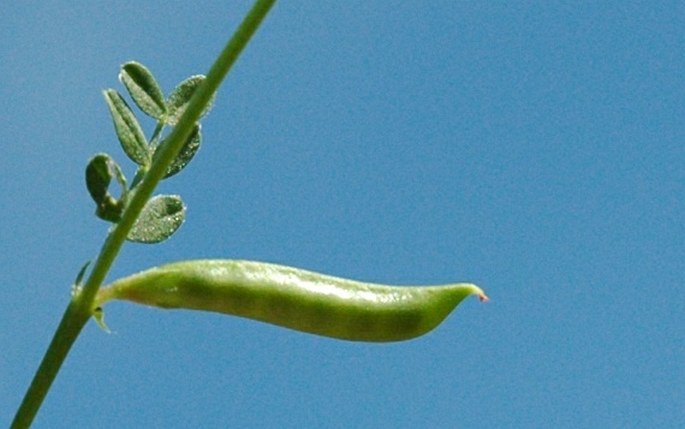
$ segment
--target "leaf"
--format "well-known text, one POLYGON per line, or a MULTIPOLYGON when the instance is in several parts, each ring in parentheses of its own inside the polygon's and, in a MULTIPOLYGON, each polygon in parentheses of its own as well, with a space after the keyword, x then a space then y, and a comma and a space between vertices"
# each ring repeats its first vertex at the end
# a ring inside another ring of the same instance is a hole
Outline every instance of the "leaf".
MULTIPOLYGON (((206 78, 202 75, 195 75, 181 82, 172 92, 167 101, 167 106, 168 110, 165 122, 171 125, 175 125, 178 121, 185 111, 193 95, 206 78)), ((215 97, 214 93, 212 97, 203 111, 201 117, 207 114, 212 107, 215 97)))
POLYGON ((72 285, 71 292, 72 297, 76 297, 81 293, 82 289, 82 281, 87 269, 91 262, 92 261, 87 261, 82 267, 77 275, 76 279, 72 285))
POLYGON ((130 159, 140 165, 145 166, 149 165, 151 156, 149 146, 141 128, 135 116, 128 105, 118 92, 112 89, 108 89, 103 93, 112 116, 116 132, 123 149, 130 159))
POLYGON ((138 219, 129 233, 127 240, 142 243, 157 243, 165 240, 171 236, 181 225, 184 221, 186 208, 179 196, 173 195, 159 195, 150 199, 143 209, 138 219))
POLYGON ((160 121, 166 112, 166 105, 164 95, 160 87, 151 72, 143 65, 135 61, 131 61, 124 64, 118 77, 125 86, 136 105, 146 114, 160 121))
POLYGON ((94 156, 89 162, 86 168, 85 175, 87 189, 96 204, 96 215, 105 220, 112 222, 118 222, 125 207, 125 199, 127 191, 127 186, 125 178, 118 164, 107 154, 102 153, 94 156), (115 178, 121 187, 121 198, 116 198, 109 192, 109 188, 112 178, 115 178))
POLYGON ((78 273, 76 278, 73 285, 80 286, 81 284, 84 276, 87 269, 91 262, 92 261, 86 261, 78 273))
MULTIPOLYGON (((199 149, 202 140, 201 131, 201 126, 197 123, 177 156, 168 168, 164 179, 172 176, 183 170, 192 159, 199 149)), ((162 142, 163 145, 166 142, 162 142)))

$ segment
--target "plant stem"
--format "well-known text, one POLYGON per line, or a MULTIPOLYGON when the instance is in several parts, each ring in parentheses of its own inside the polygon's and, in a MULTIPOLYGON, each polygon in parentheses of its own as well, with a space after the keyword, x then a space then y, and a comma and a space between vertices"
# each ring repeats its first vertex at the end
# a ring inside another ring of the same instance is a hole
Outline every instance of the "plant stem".
POLYGON ((92 314, 92 307, 95 294, 104 280, 138 216, 171 163, 175 159, 207 104, 275 2, 275 0, 257 0, 210 69, 204 82, 194 94, 186 110, 153 161, 148 171, 131 196, 120 221, 112 230, 105 241, 91 272, 81 291, 73 296, 20 406, 12 423, 11 429, 29 428, 71 347, 92 314))

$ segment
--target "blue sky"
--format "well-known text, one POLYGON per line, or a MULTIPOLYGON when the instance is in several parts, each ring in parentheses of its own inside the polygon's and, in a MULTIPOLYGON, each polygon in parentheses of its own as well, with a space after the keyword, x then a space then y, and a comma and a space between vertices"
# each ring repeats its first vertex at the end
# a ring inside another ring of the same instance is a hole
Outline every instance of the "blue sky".
MULTIPOLYGON (((307 2, 283 1, 276 6, 220 90, 213 112, 204 120, 204 145, 187 170, 162 184, 158 192, 181 194, 188 206, 187 221, 171 240, 156 246, 127 243, 109 279, 170 261, 202 257, 242 258, 275 262, 362 280, 402 284, 475 281, 490 294, 491 303, 468 300, 433 333, 410 342, 380 345, 343 342, 302 334, 243 319, 198 312, 164 311, 115 302, 106 308, 111 336, 90 323, 76 342, 33 427, 354 427, 359 428, 476 427, 680 427, 685 421, 685 293, 682 285, 685 254, 685 107, 685 5, 680 2, 307 2)), ((118 145, 100 90, 111 87, 123 91, 116 77, 121 63, 135 59, 149 66, 167 92, 188 75, 205 72, 250 5, 246 2, 54 2, 0 5, 1 134, 0 315, 0 426, 7 426, 47 346, 67 302, 70 285, 83 262, 96 257, 108 227, 96 217, 82 178, 87 160, 97 152, 109 152, 132 178, 133 169, 118 145)))

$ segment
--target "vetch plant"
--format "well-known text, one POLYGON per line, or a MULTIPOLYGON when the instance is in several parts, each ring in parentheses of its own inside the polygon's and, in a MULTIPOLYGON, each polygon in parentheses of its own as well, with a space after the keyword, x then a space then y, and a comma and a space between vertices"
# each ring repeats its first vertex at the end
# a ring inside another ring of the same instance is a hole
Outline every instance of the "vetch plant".
POLYGON ((85 281, 88 263, 78 273, 67 308, 13 421, 12 428, 29 427, 69 351, 84 326, 92 316, 104 328, 103 305, 114 298, 164 308, 179 308, 209 311, 245 317, 313 334, 352 341, 386 342, 407 340, 425 334, 439 325, 462 300, 473 294, 484 300, 488 299, 481 289, 469 282, 434 286, 389 286, 359 282, 280 265, 249 261, 223 260, 188 260, 160 266, 114 281, 108 287, 100 288, 124 242, 157 243, 168 239, 185 221, 185 205, 179 195, 152 195, 159 181, 181 172, 197 153, 202 142, 200 119, 210 110, 216 91, 232 66, 276 0, 257 0, 206 76, 192 76, 180 83, 166 97, 149 69, 137 62, 127 62, 121 68, 119 78, 136 107, 156 121, 156 127, 148 140, 131 107, 120 93, 112 88, 103 93, 112 118, 115 132, 124 152, 138 167, 130 183, 110 154, 100 153, 90 158, 85 171, 86 187, 95 204, 95 215, 113 225, 85 281))

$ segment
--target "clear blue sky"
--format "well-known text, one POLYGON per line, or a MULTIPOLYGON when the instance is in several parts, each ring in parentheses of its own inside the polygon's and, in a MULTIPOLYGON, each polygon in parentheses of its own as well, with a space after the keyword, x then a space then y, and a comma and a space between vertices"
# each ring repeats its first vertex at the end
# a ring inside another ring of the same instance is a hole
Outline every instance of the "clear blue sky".
MULTIPOLYGON (((169 261, 206 257, 244 258, 276 262, 362 280, 404 284, 475 281, 492 297, 487 305, 470 298, 433 333, 410 342, 384 345, 343 342, 298 333, 246 320, 200 312, 164 311, 115 302, 105 309, 112 336, 89 324, 77 342, 35 422, 35 428, 218 427, 445 428, 545 427, 566 428, 682 427, 685 422, 685 296, 683 285, 685 250, 685 2, 624 1, 584 2, 452 2, 284 1, 278 3, 218 94, 214 110, 204 121, 204 146, 184 173, 164 183, 160 192, 181 194, 189 207, 186 222, 173 239, 156 246, 127 244, 109 279, 169 261)), ((134 171, 119 146, 100 90, 123 87, 117 81, 118 65, 133 58, 149 66, 167 91, 188 75, 205 72, 250 5, 248 1, 53 2, 6 2, 0 9, 0 172, 0 258, 0 426, 7 426, 46 348, 69 297, 69 287, 82 263, 96 256, 108 226, 96 218, 82 178, 87 159, 101 150, 114 155, 130 178, 134 171)))

